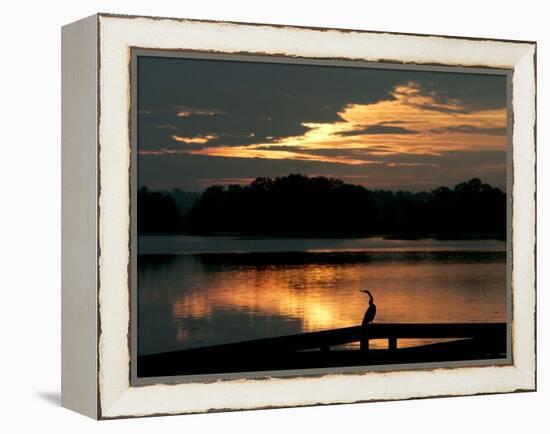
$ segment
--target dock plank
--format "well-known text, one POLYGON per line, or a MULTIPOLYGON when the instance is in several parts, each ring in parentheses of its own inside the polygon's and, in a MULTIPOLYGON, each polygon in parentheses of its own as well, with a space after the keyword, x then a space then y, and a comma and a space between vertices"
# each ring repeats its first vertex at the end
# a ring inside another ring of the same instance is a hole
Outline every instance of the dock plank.
POLYGON ((138 356, 138 377, 145 377, 242 372, 253 372, 353 366, 371 366, 385 364, 418 363, 469 360, 506 360, 506 351, 507 323, 485 323, 433 324, 375 323, 365 327, 359 326, 261 339, 147 355, 138 356), (365 350, 369 345, 364 345, 365 351, 344 349, 332 350, 329 347, 359 341, 368 342, 369 339, 389 339, 389 350, 373 349, 365 350), (429 344, 406 348, 399 348, 397 340, 410 338, 423 339, 459 339, 454 341, 429 344), (321 351, 303 351, 317 348, 321 351))
POLYGON ((271 352, 290 352, 341 345, 360 341, 362 339, 386 339, 394 341, 400 339, 428 339, 461 338, 492 339, 501 337, 505 339, 506 333, 506 323, 374 323, 365 327, 359 326, 267 338, 203 347, 180 350, 161 354, 182 355, 188 355, 205 352, 212 353, 218 353, 246 351, 271 352))

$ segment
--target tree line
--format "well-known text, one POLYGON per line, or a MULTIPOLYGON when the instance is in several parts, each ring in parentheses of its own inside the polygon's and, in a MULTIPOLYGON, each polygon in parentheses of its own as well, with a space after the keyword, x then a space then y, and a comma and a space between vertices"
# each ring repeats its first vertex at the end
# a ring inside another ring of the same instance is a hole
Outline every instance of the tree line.
POLYGON ((206 235, 229 234, 278 237, 347 237, 382 236, 397 238, 506 238, 506 194, 475 177, 452 188, 442 187, 426 192, 415 193, 403 191, 370 190, 362 186, 345 183, 339 179, 321 176, 313 177, 297 174, 274 178, 264 177, 258 178, 248 185, 211 186, 201 194, 188 193, 177 190, 170 192, 151 191, 143 186, 138 192, 138 234, 181 233, 206 235))

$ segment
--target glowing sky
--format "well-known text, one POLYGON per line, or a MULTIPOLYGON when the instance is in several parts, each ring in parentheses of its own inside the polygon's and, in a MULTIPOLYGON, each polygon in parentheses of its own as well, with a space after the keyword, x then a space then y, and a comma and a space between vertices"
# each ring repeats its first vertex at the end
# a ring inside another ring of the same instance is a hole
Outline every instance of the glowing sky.
POLYGON ((140 57, 138 68, 138 123, 139 183, 155 189, 179 188, 190 191, 199 191, 212 184, 244 184, 259 176, 280 176, 292 173, 333 176, 371 188, 426 190, 442 185, 450 186, 475 176, 505 190, 507 129, 506 80, 504 75, 491 75, 352 68, 152 57, 140 57))

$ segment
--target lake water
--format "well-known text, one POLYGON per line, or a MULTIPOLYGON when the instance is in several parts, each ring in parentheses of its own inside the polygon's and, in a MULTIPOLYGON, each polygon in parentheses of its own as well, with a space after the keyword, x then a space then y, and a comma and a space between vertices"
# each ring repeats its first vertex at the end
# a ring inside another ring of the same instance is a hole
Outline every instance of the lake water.
MULTIPOLYGON (((369 298, 357 290, 367 288, 373 293, 378 310, 375 322, 503 322, 507 320, 506 245, 501 241, 386 240, 379 238, 353 239, 270 239, 227 237, 148 236, 139 238, 138 281, 138 354, 147 354, 276 336, 360 325, 369 298)), ((416 341, 402 341, 399 346, 416 345, 416 341)), ((384 347, 386 342, 373 342, 372 347, 384 347)))

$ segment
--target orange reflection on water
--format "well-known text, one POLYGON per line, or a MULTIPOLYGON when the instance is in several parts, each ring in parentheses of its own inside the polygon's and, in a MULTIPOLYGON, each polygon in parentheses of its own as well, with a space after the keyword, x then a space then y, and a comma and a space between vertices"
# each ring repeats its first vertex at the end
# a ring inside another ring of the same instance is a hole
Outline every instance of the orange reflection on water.
POLYGON ((172 314, 174 318, 188 317, 193 318, 209 318, 211 311, 211 304, 203 297, 194 292, 188 295, 175 300, 172 305, 172 314))
MULTIPOLYGON (((342 270, 332 267, 312 265, 282 269, 249 270, 233 272, 227 280, 219 279, 202 293, 193 291, 174 300, 172 312, 175 318, 210 318, 213 307, 220 306, 253 312, 257 315, 273 315, 285 318, 294 318, 302 321, 303 332, 351 326, 360 324, 366 305, 367 298, 355 289, 360 289, 360 285, 354 285, 345 291, 346 295, 336 289, 340 281, 344 280, 342 270)), ((347 273, 357 274, 359 270, 347 270, 347 273)))
MULTIPOLYGON (((213 268, 201 267, 203 275, 190 286, 169 294, 173 321, 177 324, 177 337, 180 342, 192 345, 189 332, 179 332, 187 328, 189 320, 204 321, 204 328, 212 321, 217 321, 216 312, 230 312, 245 316, 253 333, 255 324, 263 320, 268 321, 267 331, 262 336, 249 336, 245 327, 240 334, 237 325, 227 323, 226 327, 236 327, 229 337, 219 336, 215 343, 286 334, 280 326, 286 322, 299 323, 301 332, 314 331, 360 325, 369 298, 358 290, 368 288, 373 292, 378 309, 375 322, 474 322, 506 321, 506 307, 505 264, 503 260, 483 262, 392 260, 341 264, 259 265, 243 265, 213 268)), ((222 329, 219 333, 223 334, 224 324, 217 324, 222 329)))

